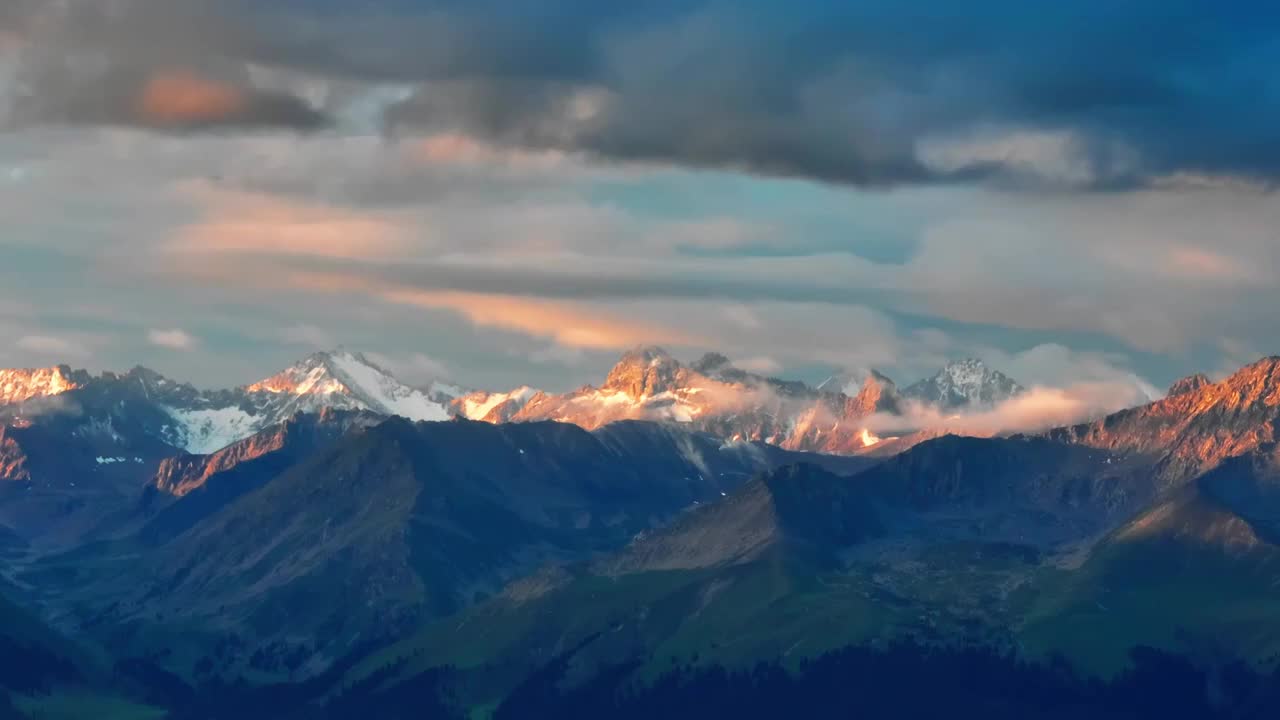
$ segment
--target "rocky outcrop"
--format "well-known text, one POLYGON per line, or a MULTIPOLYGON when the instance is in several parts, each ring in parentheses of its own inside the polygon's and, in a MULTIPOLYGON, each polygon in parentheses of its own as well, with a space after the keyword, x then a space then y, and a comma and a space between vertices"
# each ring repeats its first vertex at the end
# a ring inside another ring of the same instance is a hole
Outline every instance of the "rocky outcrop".
POLYGON ((1211 385, 1212 381, 1204 374, 1197 374, 1182 379, 1174 383, 1167 392, 1167 397, 1182 395, 1189 393, 1198 392, 1211 385))
POLYGON ((1277 424, 1280 420, 1280 357, 1271 357, 1245 367, 1222 382, 1206 384, 1198 379, 1188 380, 1180 391, 1152 404, 1120 412, 1098 421, 1047 433, 1050 438, 1118 452, 1151 454, 1159 457, 1158 476, 1168 486, 1181 484, 1217 466, 1226 459, 1244 454, 1277 439, 1277 424))
POLYGON ((26 454, 18 443, 7 431, 6 427, 0 425, 0 481, 30 481, 30 476, 26 454))
POLYGON ((36 398, 58 395, 82 386, 91 379, 85 371, 72 369, 64 364, 55 367, 35 369, 10 369, 0 370, 0 405, 24 402, 36 398))

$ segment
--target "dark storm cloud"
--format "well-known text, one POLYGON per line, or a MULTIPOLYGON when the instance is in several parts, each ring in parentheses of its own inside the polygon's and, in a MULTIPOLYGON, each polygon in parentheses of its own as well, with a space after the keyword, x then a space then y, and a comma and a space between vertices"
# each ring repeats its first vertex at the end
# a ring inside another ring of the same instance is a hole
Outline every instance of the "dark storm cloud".
POLYGON ((610 159, 729 169, 866 186, 986 178, 1100 188, 1127 187, 1175 174, 1234 175, 1270 184, 1280 173, 1280 83, 1271 71, 1280 59, 1278 12, 1271 4, 1249 0, 1224 6, 1193 0, 1084 0, 1072 3, 1034 3, 1012 0, 953 2, 698 0, 612 3, 593 0, 370 0, 363 3, 291 0, 270 3, 133 0, 116 6, 119 34, 141 25, 162 43, 339 79, 416 85, 413 96, 386 112, 391 130, 464 132, 504 145, 573 151, 610 159))
POLYGON ((1247 2, 1224 8, 1190 0, 1115 3, 1102 0, 1057 4, 988 0, 976 2, 706 2, 637 4, 497 2, 477 3, 402 3, 392 9, 432 27, 430 51, 397 53, 392 45, 368 56, 334 38, 336 68, 422 81, 418 94, 389 113, 392 125, 469 131, 503 144, 582 151, 610 158, 729 168, 860 184, 897 183, 1019 173, 1095 187, 1138 185, 1158 176, 1180 173, 1241 175, 1270 183, 1280 169, 1280 89, 1270 69, 1279 61, 1277 10, 1265 3, 1247 2), (1042 133, 1013 146, 1001 141, 1012 132, 1042 133), (923 151, 951 142, 950 155, 923 151))

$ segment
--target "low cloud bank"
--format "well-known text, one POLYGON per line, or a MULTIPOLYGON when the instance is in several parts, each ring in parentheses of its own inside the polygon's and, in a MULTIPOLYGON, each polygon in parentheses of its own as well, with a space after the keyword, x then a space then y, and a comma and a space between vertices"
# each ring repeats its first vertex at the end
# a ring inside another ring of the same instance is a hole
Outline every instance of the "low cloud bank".
POLYGON ((960 435, 989 436, 1039 432, 1057 427, 1068 426, 1096 419, 1121 410, 1150 402, 1154 399, 1147 387, 1137 383, 1103 382, 1083 382, 1061 388, 1037 386, 992 408, 969 413, 946 413, 933 406, 916 403, 908 403, 903 414, 878 414, 868 418, 866 426, 872 432, 880 436, 902 435, 921 430, 941 430, 960 435))

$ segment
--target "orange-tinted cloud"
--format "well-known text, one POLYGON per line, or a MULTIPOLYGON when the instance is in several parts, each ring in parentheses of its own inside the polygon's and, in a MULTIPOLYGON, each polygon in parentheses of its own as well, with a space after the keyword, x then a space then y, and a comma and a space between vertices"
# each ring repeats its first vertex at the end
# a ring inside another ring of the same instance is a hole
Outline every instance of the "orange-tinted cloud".
POLYGON ((410 145, 413 158, 429 164, 460 165, 504 165, 519 169, 549 169, 564 163, 566 157, 565 153, 552 150, 543 151, 500 147, 460 133, 438 133, 426 137, 410 145))
POLYGON ((249 103, 242 91, 228 84, 207 78, 188 70, 165 70, 153 74, 145 83, 138 94, 135 109, 147 123, 175 127, 223 122, 242 114, 249 103))
POLYGON ((1198 247, 1182 246, 1169 251, 1164 267, 1173 274, 1194 277, 1228 280, 1245 281, 1256 279, 1257 273, 1232 257, 1198 247))
POLYGON ((169 246, 171 250, 187 253, 244 253, 286 255, 304 255, 348 259, 385 257, 404 250, 406 244, 405 231, 401 225, 371 213, 364 213, 258 194, 224 191, 201 184, 188 187, 186 192, 202 209, 205 218, 180 230, 169 246))
POLYGON ((633 321, 571 303, 511 296, 450 291, 431 291, 407 289, 395 289, 380 293, 382 298, 392 302, 430 308, 450 310, 461 314, 477 326, 516 331, 530 336, 551 339, 563 346, 586 349, 618 349, 651 343, 682 345, 697 344, 695 339, 677 330, 649 323, 633 321))

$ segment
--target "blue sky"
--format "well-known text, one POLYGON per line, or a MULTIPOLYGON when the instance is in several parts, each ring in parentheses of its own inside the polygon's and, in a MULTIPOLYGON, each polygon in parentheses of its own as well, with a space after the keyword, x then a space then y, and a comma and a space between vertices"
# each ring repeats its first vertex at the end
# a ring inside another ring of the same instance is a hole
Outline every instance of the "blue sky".
POLYGON ((1200 369, 1217 375, 1276 350, 1280 209, 1272 188, 1280 169, 1277 13, 1264 3, 1116 2, 722 2, 448 1, 282 2, 16 0, 0 12, 0 365, 148 366, 207 386, 249 382, 311 350, 338 344, 371 350, 411 378, 444 374, 473 387, 501 387, 527 382, 558 390, 595 378, 627 346, 660 342, 687 359, 716 349, 757 370, 813 380, 838 369, 880 368, 905 382, 954 357, 981 356, 1029 383, 1168 381, 1200 369))

